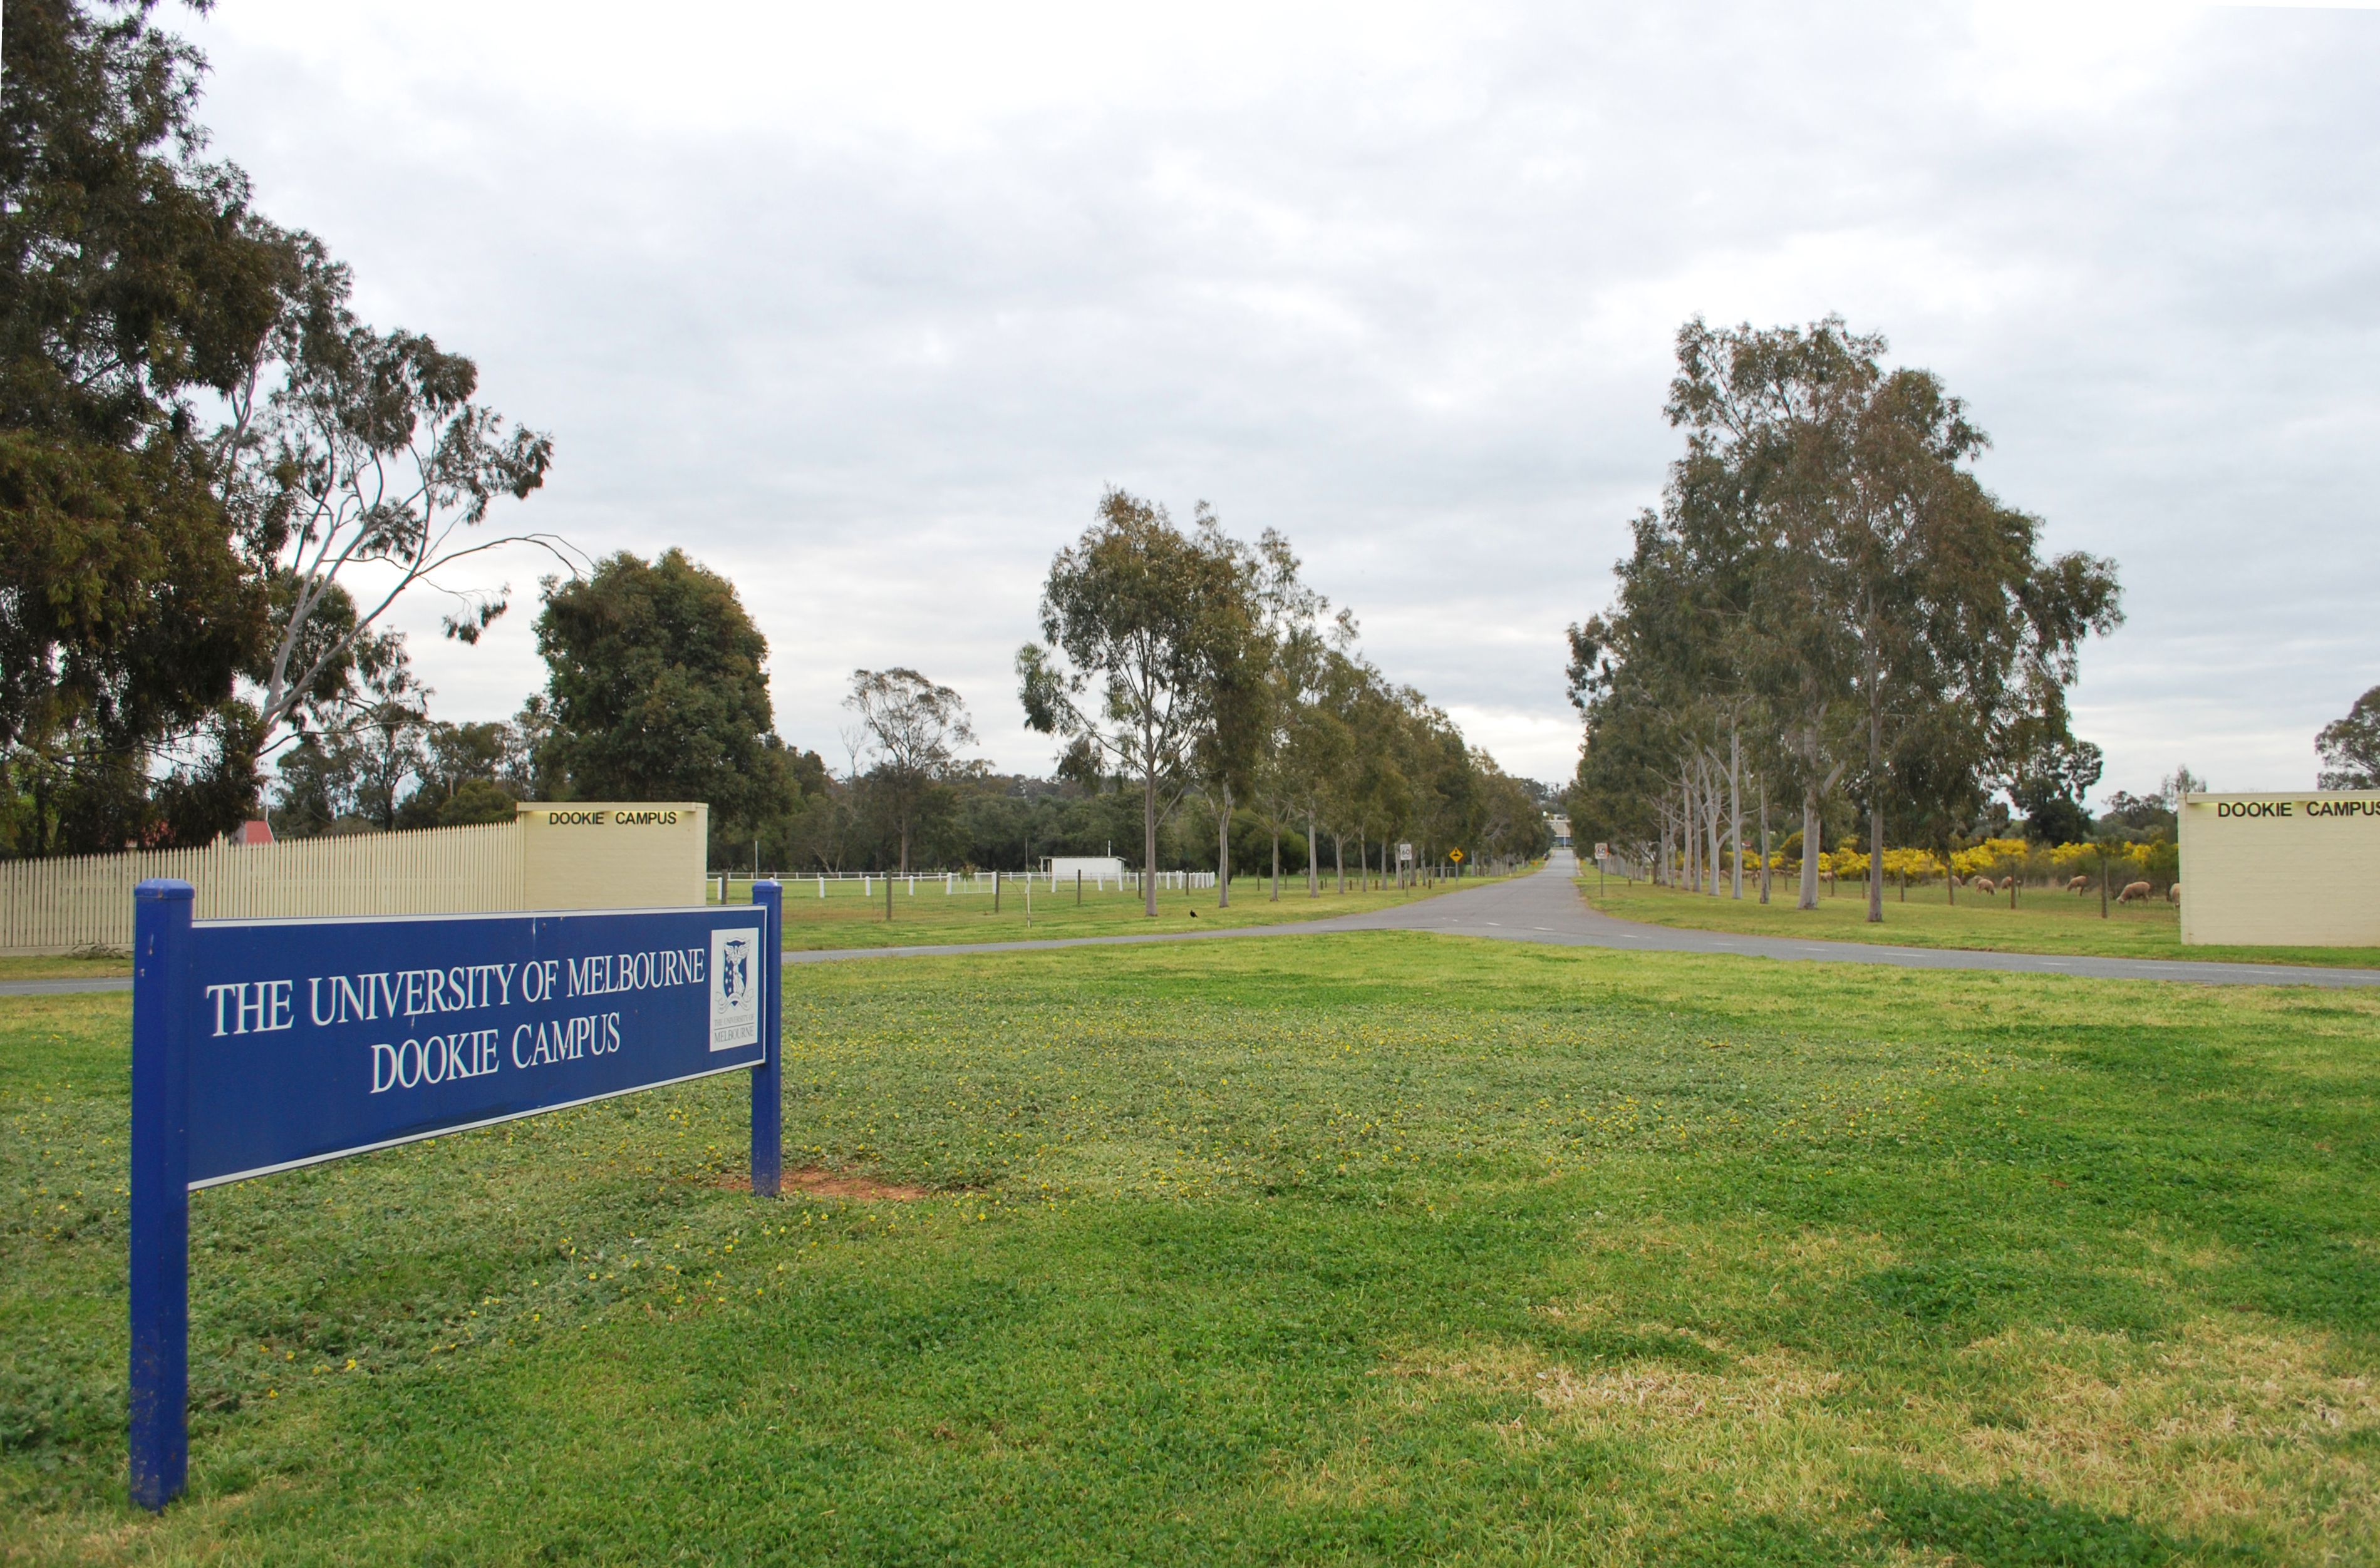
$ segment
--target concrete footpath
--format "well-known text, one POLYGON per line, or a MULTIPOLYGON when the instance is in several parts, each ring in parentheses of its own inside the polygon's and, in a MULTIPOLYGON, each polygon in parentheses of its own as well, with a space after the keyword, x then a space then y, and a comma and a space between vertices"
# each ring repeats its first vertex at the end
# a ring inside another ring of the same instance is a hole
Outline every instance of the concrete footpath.
MULTIPOLYGON (((862 960, 1060 950, 1072 948, 1389 930, 1412 930, 1566 946, 1747 956, 1795 962, 1863 963, 1911 968, 2009 972, 2207 984, 2263 984, 2350 987, 2380 986, 2380 969, 2095 957, 1905 947, 1671 929, 1617 919, 1586 907, 1574 890, 1575 862, 1565 853, 1534 876, 1465 889, 1395 908, 1273 926, 1101 937, 788 952, 785 966, 862 960)), ((128 991, 128 978, 0 981, 0 996, 128 991)))

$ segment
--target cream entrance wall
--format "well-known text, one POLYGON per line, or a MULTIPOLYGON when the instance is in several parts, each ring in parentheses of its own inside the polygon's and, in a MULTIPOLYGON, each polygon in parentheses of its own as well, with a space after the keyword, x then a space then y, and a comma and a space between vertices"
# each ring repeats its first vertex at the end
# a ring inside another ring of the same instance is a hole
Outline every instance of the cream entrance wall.
POLYGON ((2380 945, 2380 792, 2304 792, 2301 793, 2192 795, 2185 797, 2178 814, 2181 875, 2181 941, 2186 944, 2345 946, 2380 945))
POLYGON ((523 803, 516 817, 521 829, 524 906, 535 909, 663 907, 703 905, 707 897, 707 806, 698 803, 523 803))

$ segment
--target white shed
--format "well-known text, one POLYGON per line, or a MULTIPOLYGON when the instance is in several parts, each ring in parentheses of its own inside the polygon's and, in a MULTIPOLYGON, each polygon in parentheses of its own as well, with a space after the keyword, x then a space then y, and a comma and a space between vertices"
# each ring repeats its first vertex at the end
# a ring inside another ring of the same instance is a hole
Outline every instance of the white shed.
POLYGON ((1046 861, 1052 888, 1074 884, 1078 872, 1083 883, 1095 889, 1102 885, 1121 886, 1127 874, 1121 857, 1055 857, 1046 861))

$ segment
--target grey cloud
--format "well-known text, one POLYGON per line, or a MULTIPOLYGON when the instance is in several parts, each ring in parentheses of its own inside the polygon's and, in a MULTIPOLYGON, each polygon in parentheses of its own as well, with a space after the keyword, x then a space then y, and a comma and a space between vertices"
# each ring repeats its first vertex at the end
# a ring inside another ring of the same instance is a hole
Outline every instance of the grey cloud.
MULTIPOLYGON (((558 435, 556 480, 524 514, 597 550, 679 544, 735 574, 772 640, 781 727, 832 755, 841 681, 854 664, 913 663, 966 691, 1003 766, 1038 766, 1048 748, 1018 730, 1006 658, 1029 630, 1038 575, 1109 481, 1290 533, 1321 589, 1357 610, 1383 667, 1466 714, 1511 767, 1551 779, 1568 772, 1560 627, 1601 604, 1630 514, 1654 500, 1675 440, 1658 418, 1670 335, 1685 314, 1784 321, 1837 310, 1944 374, 1997 437, 1988 482, 2050 522, 2050 541, 2123 562, 2132 624, 2086 656, 2082 727, 2110 748, 2109 784, 2141 787, 2182 757, 2228 786, 2307 783, 2313 730, 2380 675, 2369 601, 2380 553, 2374 519, 2374 77, 2380 16, 2251 11, 2206 18, 2140 84, 2084 94, 2013 92, 1963 20, 1876 6, 1784 20, 1767 6, 1640 16, 1556 7, 1482 12, 1423 66, 1272 74, 1266 92, 1218 102, 1196 90, 988 118, 972 138, 910 139, 880 127, 673 131, 508 99, 484 83, 408 91, 399 115, 359 108, 334 74, 238 30, 229 1, 201 33, 218 66, 209 115, 276 216, 315 227, 357 265, 371 310, 477 355, 498 406, 558 435)), ((501 713, 540 679, 522 616, 479 651, 421 650, 449 708, 501 713)))

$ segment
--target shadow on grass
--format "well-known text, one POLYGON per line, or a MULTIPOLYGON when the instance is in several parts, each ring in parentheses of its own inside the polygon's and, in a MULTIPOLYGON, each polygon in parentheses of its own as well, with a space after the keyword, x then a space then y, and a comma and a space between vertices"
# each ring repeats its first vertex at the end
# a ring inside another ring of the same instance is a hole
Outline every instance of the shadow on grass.
POLYGON ((1873 1307, 1926 1330, 1947 1331, 1962 1340, 1991 1334, 2021 1320, 2058 1320, 2095 1331, 2141 1335, 2166 1327, 2168 1317, 2146 1292, 2135 1283, 2070 1271, 2051 1271, 1965 1259, 1928 1259, 1880 1270, 1857 1281, 1858 1290, 1873 1307))
POLYGON ((1900 1474, 1880 1478, 1869 1490, 1869 1501, 1883 1517, 1882 1532, 1905 1546, 1951 1553, 1979 1568, 2154 1568, 2185 1556, 2196 1561, 2252 1561, 2226 1549, 2210 1557, 2206 1544, 2172 1538, 2126 1517, 2055 1501, 2018 1482, 2006 1481, 1992 1487, 1962 1487, 1931 1477, 1900 1474))
POLYGON ((1689 1568, 1836 1568, 1844 1563, 1883 1562, 1887 1555, 1867 1543, 1846 1539, 1803 1522, 1760 1514, 1692 1519, 1644 1542, 1644 1561, 1689 1568))

